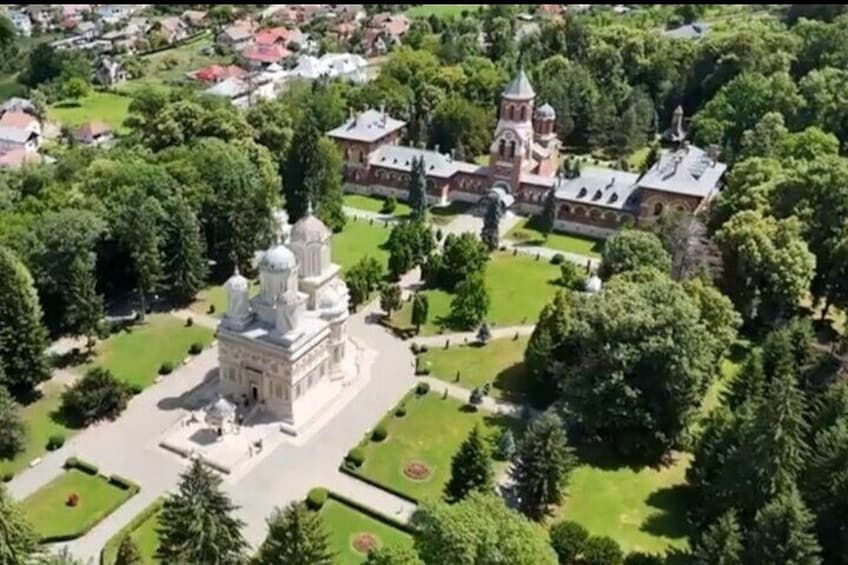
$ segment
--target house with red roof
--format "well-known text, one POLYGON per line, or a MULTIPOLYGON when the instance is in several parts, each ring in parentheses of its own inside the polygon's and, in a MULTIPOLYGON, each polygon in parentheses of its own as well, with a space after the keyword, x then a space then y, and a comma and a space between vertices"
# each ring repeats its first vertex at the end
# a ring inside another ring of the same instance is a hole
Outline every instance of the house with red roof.
POLYGON ((306 36, 298 29, 291 29, 284 27, 273 28, 262 30, 255 34, 254 39, 254 43, 258 45, 267 46, 278 44, 288 48, 291 44, 303 45, 306 36))
POLYGON ((292 55, 293 53, 281 44, 275 43, 276 44, 266 45, 255 44, 247 47, 240 52, 242 58, 252 64, 260 64, 266 66, 281 62, 292 55))
POLYGON ((240 78, 246 75, 247 71, 236 65, 223 65, 214 64, 188 74, 190 77, 201 82, 208 83, 212 83, 216 84, 224 80, 231 78, 240 78))

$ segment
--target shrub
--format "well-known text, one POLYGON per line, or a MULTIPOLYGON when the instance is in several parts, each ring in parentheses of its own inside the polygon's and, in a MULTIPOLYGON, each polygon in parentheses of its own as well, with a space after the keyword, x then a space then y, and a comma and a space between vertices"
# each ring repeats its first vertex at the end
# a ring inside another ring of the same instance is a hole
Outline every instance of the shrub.
POLYGON ((437 228, 435 235, 436 240, 440 242, 443 238, 443 233, 441 229, 442 228, 437 228))
POLYGON ((47 451, 52 451, 60 448, 64 445, 65 441, 65 436, 62 434, 52 434, 48 439, 46 447, 47 451))
POLYGON ((372 432, 371 436, 371 440, 375 442, 380 442, 386 439, 388 432, 385 425, 381 423, 376 426, 372 432))
POLYGON ((407 413, 406 409, 404 405, 399 405, 396 409, 394 413, 396 417, 404 417, 407 413))
POLYGON ((139 488, 137 484, 119 475, 114 474, 109 477, 109 482, 114 485, 123 490, 135 490, 139 488))
POLYGON ((194 323, 194 322, 192 317, 188 317, 186 320, 185 325, 187 327, 192 327, 194 323))
POLYGON ((389 195, 384 201, 381 212, 387 214, 393 214, 397 206, 397 200, 394 195, 389 195))
POLYGON ((5 472, 2 476, 2 478, 3 482, 7 483, 11 481, 14 476, 12 472, 5 472))
POLYGON ((416 394, 420 395, 424 395, 428 393, 430 391, 430 387, 429 383, 423 382, 417 384, 416 389, 416 394))
POLYGON ((476 406, 482 404, 483 400, 483 395, 481 390, 478 386, 471 391, 469 398, 469 405, 476 406))
POLYGON ((214 314, 216 310, 216 308, 214 304, 210 304, 208 310, 207 309, 208 314, 214 314))
POLYGON ((416 366, 415 371, 416 375, 430 375, 430 362, 422 360, 421 358, 416 358, 416 366))
POLYGON ((202 352, 203 350, 203 346, 200 342, 195 342, 190 345, 189 352, 192 355, 196 355, 202 352))
POLYGON ((168 361, 163 363, 162 364, 159 369, 159 374, 162 375, 167 375, 171 373, 174 369, 174 365, 172 362, 168 361))
POLYGON ((361 466, 365 459, 365 453, 363 449, 359 447, 355 447, 349 451, 346 457, 346 461, 353 465, 355 467, 361 466))
POLYGON ((663 557, 656 555, 639 552, 634 552, 629 554, 628 554, 624 561, 624 565, 662 565, 666 562, 663 557))
POLYGON ((585 543, 582 554, 583 556, 583 563, 587 565, 604 565, 610 563, 617 564, 623 561, 624 555, 618 543, 613 539, 607 536, 591 536, 585 543))
POLYGON ((582 554, 587 541, 589 537, 588 531, 581 524, 568 520, 555 523, 550 530, 550 536, 551 544, 559 559, 560 563, 569 563, 576 562, 577 558, 582 554))
POLYGON ((75 507, 77 506, 79 501, 79 497, 77 493, 73 493, 68 496, 66 503, 67 506, 71 507, 75 507))
POLYGON ((324 488, 314 488, 309 491, 306 502, 307 506, 311 509, 315 511, 319 510, 325 503, 328 497, 328 491, 324 488))
POLYGON ((556 253, 552 257, 551 256, 550 263, 554 265, 558 265, 562 264, 565 260, 565 259, 564 255, 560 253, 556 253))
POLYGON ((411 351, 414 355, 418 355, 420 352, 420 348, 418 344, 416 343, 412 343, 410 347, 411 351))
POLYGON ((143 390, 143 386, 139 384, 135 383, 129 385, 129 389, 132 394, 136 395, 140 394, 143 390))
POLYGON ((428 351, 429 350, 427 345, 423 344, 421 346, 420 344, 419 351, 421 353, 427 353, 428 351))
POLYGON ((93 475, 97 475, 99 470, 97 466, 80 459, 76 457, 71 457, 66 460, 65 465, 65 469, 77 469, 88 474, 93 475))

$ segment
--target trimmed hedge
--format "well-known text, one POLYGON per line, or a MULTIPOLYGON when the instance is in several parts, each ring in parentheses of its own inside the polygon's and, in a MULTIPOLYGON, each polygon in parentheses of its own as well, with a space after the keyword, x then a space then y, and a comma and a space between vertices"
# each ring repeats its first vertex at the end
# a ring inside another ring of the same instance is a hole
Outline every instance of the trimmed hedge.
POLYGON ((189 350, 189 354, 193 355, 197 355, 203 351, 203 346, 201 343, 197 342, 193 342, 190 346, 189 350))
POLYGON ((165 361, 167 362, 162 363, 159 369, 159 375, 167 375, 174 371, 174 363, 169 361, 165 361))
POLYGON ((2 479, 3 482, 6 483, 10 482, 13 479, 14 475, 12 472, 7 472, 3 474, 2 479))
POLYGON ((376 426, 372 432, 371 436, 371 440, 375 442, 380 442, 386 439, 388 435, 388 431, 385 424, 381 423, 376 426))
POLYGON ((415 390, 416 394, 422 396, 430 392, 430 384, 426 382, 419 382, 416 386, 415 390))
POLYGON ((394 413, 396 417, 400 418, 405 416, 407 412, 405 406, 402 404, 395 409, 394 413))
POLYGON ((64 445, 65 441, 65 435, 58 433, 60 434, 54 434, 49 437, 45 448, 49 451, 53 451, 60 448, 64 445))
POLYGON ((363 448, 357 447, 350 450, 346 456, 345 460, 351 464, 356 468, 360 467, 364 461, 366 456, 363 448))
POLYGON ((340 503, 348 506, 370 517, 391 527, 405 532, 409 534, 414 534, 415 530, 410 524, 397 520, 390 516, 385 514, 338 493, 332 491, 327 492, 328 498, 333 499, 340 503))
POLYGON ((560 253, 556 253, 551 257, 550 262, 551 264, 556 265, 560 265, 565 262, 565 257, 564 255, 560 253))
POLYGON ((96 465, 90 463, 80 459, 76 457, 71 457, 66 460, 64 467, 67 469, 75 468, 90 475, 98 475, 99 469, 96 465))
POLYGON ((123 490, 127 490, 137 492, 140 490, 140 486, 134 482, 119 475, 113 473, 108 479, 110 483, 119 488, 123 490))
POLYGON ((328 498, 328 493, 327 489, 318 487, 320 488, 314 488, 309 491, 306 501, 307 506, 314 511, 320 510, 328 498))

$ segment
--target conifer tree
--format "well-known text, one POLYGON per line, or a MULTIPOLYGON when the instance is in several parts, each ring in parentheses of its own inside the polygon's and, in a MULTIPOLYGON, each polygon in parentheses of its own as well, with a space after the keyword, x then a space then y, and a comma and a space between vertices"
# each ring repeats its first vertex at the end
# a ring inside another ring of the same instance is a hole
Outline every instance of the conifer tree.
POLYGON ((5 374, 4 382, 10 393, 19 398, 30 393, 36 385, 49 377, 49 371, 44 354, 47 338, 46 331, 42 324, 42 313, 31 275, 21 261, 7 248, 0 246, 0 363, 3 367, 5 374))
POLYGON ((804 474, 805 480, 800 482, 804 492, 805 498, 816 517, 816 530, 827 562, 835 563, 846 555, 848 547, 848 493, 848 422, 847 411, 841 417, 835 424, 820 431, 816 434, 809 463, 804 474))
POLYGON ((317 154, 320 135, 315 119, 311 111, 305 111, 295 129, 285 160, 281 168, 286 211, 291 222, 296 222, 306 214, 312 196, 307 181, 307 175, 310 169, 310 163, 313 156, 317 154))
POLYGON ((334 555, 330 549, 326 529, 320 514, 309 510, 303 502, 294 502, 283 510, 277 509, 268 521, 268 533, 254 560, 254 565, 332 565, 334 555))
POLYGON ((26 521, 23 515, 7 493, 5 487, 0 486, 0 565, 18 565, 31 562, 33 558, 40 554, 38 537, 26 521))
POLYGON ((420 333, 420 327, 427 322, 429 310, 429 303, 427 295, 423 293, 416 293, 413 299, 411 322, 416 328, 416 334, 420 333))
POLYGON ((567 442, 564 426, 560 418, 549 409, 530 425, 520 443, 512 473, 516 483, 516 489, 520 500, 519 507, 524 514, 531 518, 538 520, 544 517, 550 505, 557 504, 562 500, 568 480, 568 475, 575 465, 575 457, 567 442))
POLYGON ((201 235, 200 227, 197 217, 186 200, 178 196, 172 204, 168 220, 168 234, 167 251, 168 273, 170 289, 176 300, 181 303, 189 303, 204 285, 207 273, 207 263, 205 255, 205 245, 201 235))
POLYGON ((408 187, 408 202, 410 206, 412 219, 418 221, 422 221, 426 220, 428 208, 425 163, 423 157, 419 158, 413 158, 412 162, 408 187))
POLYGON ((539 228, 546 241, 551 232, 553 231, 556 217, 556 201, 554 188, 552 188, 547 193, 545 197, 544 206, 542 214, 540 217, 539 228))
POLYGON ((162 563, 201 563, 211 565, 236 565, 242 563, 247 547, 241 532, 244 523, 232 515, 237 508, 220 489, 221 479, 198 460, 194 460, 191 467, 183 474, 177 493, 167 498, 160 513, 158 533, 159 543, 156 556, 162 563))
POLYGON ((491 253, 499 248, 499 227, 503 214, 503 206, 497 197, 491 197, 488 202, 484 218, 484 223, 481 232, 481 239, 491 253))
POLYGON ((79 255, 70 263, 70 285, 68 290, 66 315, 70 326, 76 329, 77 334, 87 337, 87 344, 89 348, 93 345, 99 325, 104 313, 102 296, 97 293, 93 257, 89 258, 79 255))
POLYGON ((489 451, 478 425, 475 425, 466 439, 461 445, 452 460, 451 471, 451 477, 444 490, 448 499, 455 502, 464 498, 472 491, 486 492, 492 489, 494 485, 494 476, 493 463, 489 451))
POLYGON ((423 565, 423 563, 416 553, 412 549, 396 546, 383 546, 369 552, 363 565, 423 565))
POLYGON ((114 565, 142 565, 143 561, 137 545, 129 535, 125 535, 121 540, 115 560, 114 565))
POLYGON ((550 304, 546 305, 541 314, 528 343, 524 359, 528 372, 529 382, 529 395, 533 404, 539 406, 547 406, 557 398, 557 363, 555 357, 555 349, 561 342, 568 331, 572 305, 571 300, 565 293, 559 291, 550 304))
POLYGON ((734 513, 730 511, 720 516, 718 520, 702 532, 692 552, 693 558, 693 565, 743 565, 743 555, 744 549, 742 536, 738 522, 734 513))
POLYGON ((510 461, 516 453, 516 446, 514 438, 511 430, 507 429, 498 437, 496 457, 502 461, 510 461))
POLYGON ((397 284, 385 284, 381 290, 380 299, 380 306, 389 318, 393 311, 399 310, 402 305, 402 292, 401 287, 397 284))
POLYGON ((796 489, 793 485, 765 506, 757 513, 749 538, 747 563, 807 565, 819 565, 821 561, 820 555, 821 549, 813 532, 813 517, 801 499, 796 489))
MULTIPOLYGON (((21 417, 18 405, 11 396, 5 386, 0 383, 0 458, 11 459, 23 450, 25 445, 27 430, 21 417)), ((2 382, 3 370, 0 364, 0 382, 2 382)))

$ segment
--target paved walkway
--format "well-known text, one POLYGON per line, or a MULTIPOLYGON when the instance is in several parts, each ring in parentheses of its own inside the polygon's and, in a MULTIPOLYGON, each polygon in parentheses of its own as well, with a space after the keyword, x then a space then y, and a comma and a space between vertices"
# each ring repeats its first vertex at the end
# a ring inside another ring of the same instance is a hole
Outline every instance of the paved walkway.
MULTIPOLYGON (((438 392, 447 390, 448 396, 464 402, 468 402, 471 393, 470 389, 433 377, 419 376, 418 379, 430 384, 432 390, 438 392)), ((497 400, 490 396, 484 396, 483 401, 480 407, 488 411, 498 414, 508 415, 517 418, 521 418, 524 410, 523 406, 503 401, 497 400)))
POLYGON ((552 248, 539 246, 529 245, 512 240, 506 239, 500 242, 502 246, 506 247, 510 250, 514 249, 521 253, 534 256, 538 255, 544 258, 549 259, 557 254, 563 255, 566 259, 579 265, 585 268, 588 262, 592 269, 596 269, 601 261, 597 258, 585 255, 568 252, 552 248))
POLYGON ((376 222, 391 223, 396 223, 400 221, 397 217, 392 214, 386 214, 378 212, 374 212, 360 209, 348 206, 343 206, 344 213, 348 216, 364 220, 373 220, 376 222))
MULTIPOLYGON (((477 331, 468 332, 449 333, 432 336, 416 337, 411 340, 418 345, 437 346, 444 346, 446 340, 450 340, 451 345, 457 345, 476 342, 477 338, 477 331)), ((524 325, 500 327, 490 327, 491 334, 493 339, 513 337, 517 334, 521 336, 531 335, 536 325, 534 323, 529 325, 524 325)))

